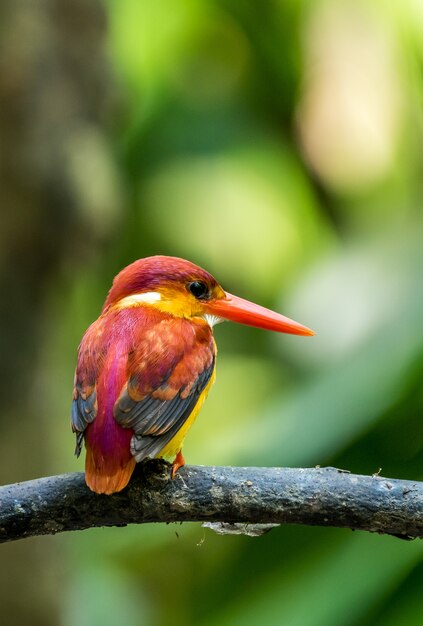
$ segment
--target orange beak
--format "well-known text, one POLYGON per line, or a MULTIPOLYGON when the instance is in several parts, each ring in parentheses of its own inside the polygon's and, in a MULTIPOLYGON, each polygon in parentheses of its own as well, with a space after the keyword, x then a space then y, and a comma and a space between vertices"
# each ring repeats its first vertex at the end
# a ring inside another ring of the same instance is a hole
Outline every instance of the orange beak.
POLYGON ((308 336, 312 336, 316 333, 310 329, 280 314, 241 298, 228 293, 226 293, 225 298, 212 301, 206 305, 207 311, 214 315, 224 319, 255 327, 284 333, 308 336))

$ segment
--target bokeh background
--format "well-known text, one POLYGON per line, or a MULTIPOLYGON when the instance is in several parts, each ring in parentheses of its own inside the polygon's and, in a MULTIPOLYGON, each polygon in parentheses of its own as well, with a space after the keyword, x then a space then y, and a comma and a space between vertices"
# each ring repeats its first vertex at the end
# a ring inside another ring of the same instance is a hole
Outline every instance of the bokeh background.
MULTIPOLYGON (((423 214, 423 6, 420 1, 194 0, 38 0, 2 0, 0 6, 0 218, 1 356, 0 476, 2 484, 83 468, 73 456, 74 440, 69 429, 69 409, 76 349, 83 331, 97 315, 114 274, 127 263, 148 254, 163 253, 187 257, 214 273, 227 290, 277 309, 318 331, 314 339, 279 336, 226 323, 215 330, 219 348, 218 381, 185 445, 186 457, 190 463, 309 466, 329 464, 361 473, 423 479, 423 214)), ((423 622, 423 552, 421 543, 341 530, 282 526, 261 538, 218 536, 196 524, 92 530, 0 546, 0 622, 7 625, 124 626, 345 625, 415 626, 423 622)))

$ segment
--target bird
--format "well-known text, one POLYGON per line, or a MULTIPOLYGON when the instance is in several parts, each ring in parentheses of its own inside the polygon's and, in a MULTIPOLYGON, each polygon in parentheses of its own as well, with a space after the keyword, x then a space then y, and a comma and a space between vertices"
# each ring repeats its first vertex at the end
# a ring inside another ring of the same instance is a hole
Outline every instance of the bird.
POLYGON ((194 422, 215 379, 217 351, 212 329, 217 323, 226 320, 274 331, 307 336, 315 335, 312 330, 280 314, 226 292, 212 275, 192 262, 176 257, 158 255, 139 259, 122 269, 114 279, 99 316, 87 329, 78 348, 71 415, 71 427, 76 436, 75 454, 78 458, 85 442, 85 481, 94 493, 109 495, 126 488, 137 462, 155 458, 173 459, 171 470, 172 479, 185 463, 182 450, 185 437, 194 422))

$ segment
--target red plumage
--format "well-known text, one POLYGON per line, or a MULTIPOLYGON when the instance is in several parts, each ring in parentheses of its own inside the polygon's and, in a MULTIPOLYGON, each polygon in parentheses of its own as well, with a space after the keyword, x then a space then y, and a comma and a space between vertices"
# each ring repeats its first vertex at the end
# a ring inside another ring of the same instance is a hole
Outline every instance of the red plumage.
MULTIPOLYGON (((137 450, 138 442, 130 443, 138 426, 136 417, 132 419, 133 407, 150 399, 162 406, 176 400, 180 407, 193 391, 193 387, 205 371, 208 379, 213 371, 215 349, 210 327, 203 321, 193 321, 173 316, 150 307, 139 306, 129 308, 108 310, 89 327, 80 345, 76 372, 75 391, 75 403, 82 405, 82 416, 90 416, 83 404, 97 402, 95 419, 81 422, 81 418, 72 421, 75 432, 84 432, 87 451, 86 460, 86 480, 91 489, 99 493, 111 493, 121 490, 127 483, 138 459, 153 457, 160 454, 160 449, 168 443, 174 424, 171 416, 167 419, 166 412, 162 424, 152 414, 142 426, 142 450, 137 450)), ((198 393, 193 395, 193 399, 198 399, 198 393)))

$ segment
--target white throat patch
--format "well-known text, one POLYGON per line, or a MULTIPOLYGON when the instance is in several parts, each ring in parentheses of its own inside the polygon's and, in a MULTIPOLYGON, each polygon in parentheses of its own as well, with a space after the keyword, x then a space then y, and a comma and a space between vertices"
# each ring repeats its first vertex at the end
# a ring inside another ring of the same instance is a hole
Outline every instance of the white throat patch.
POLYGON ((212 329, 213 327, 213 326, 224 321, 224 319, 220 317, 213 315, 209 314, 205 314, 203 317, 212 329))

